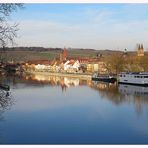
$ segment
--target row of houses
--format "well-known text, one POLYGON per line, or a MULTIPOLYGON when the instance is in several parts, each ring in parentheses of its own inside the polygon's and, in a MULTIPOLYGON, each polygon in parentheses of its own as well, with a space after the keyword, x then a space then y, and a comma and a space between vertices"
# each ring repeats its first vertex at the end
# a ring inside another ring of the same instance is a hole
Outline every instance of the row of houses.
POLYGON ((90 72, 88 73, 97 72, 105 73, 107 70, 104 62, 96 60, 97 59, 88 59, 84 58, 86 59, 68 59, 64 61, 56 60, 51 61, 45 60, 39 61, 29 61, 23 65, 23 69, 25 69, 27 71, 35 71, 58 72, 62 72, 77 73, 90 72))

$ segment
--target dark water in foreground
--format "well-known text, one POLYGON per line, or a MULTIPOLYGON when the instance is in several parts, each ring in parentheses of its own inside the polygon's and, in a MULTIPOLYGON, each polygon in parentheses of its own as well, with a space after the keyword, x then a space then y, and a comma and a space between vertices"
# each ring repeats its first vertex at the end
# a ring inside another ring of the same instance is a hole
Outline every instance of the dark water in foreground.
POLYGON ((16 76, 0 78, 2 81, 10 85, 11 89, 9 94, 1 90, 0 91, 0 143, 3 144, 148 144, 148 87, 141 87, 125 85, 116 86, 116 84, 112 85, 101 83, 95 83, 90 81, 75 79, 77 78, 64 78, 44 76, 36 75, 36 76, 14 77, 16 76))

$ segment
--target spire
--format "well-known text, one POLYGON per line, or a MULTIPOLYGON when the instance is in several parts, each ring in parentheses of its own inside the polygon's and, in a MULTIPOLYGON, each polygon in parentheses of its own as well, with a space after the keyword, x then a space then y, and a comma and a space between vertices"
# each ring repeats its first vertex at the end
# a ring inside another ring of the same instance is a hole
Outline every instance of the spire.
POLYGON ((144 56, 144 51, 143 44, 138 44, 138 56, 144 56))
POLYGON ((141 49, 143 49, 143 44, 141 44, 141 49))
POLYGON ((140 44, 138 44, 138 50, 140 50, 141 46, 140 48, 140 44))
POLYGON ((64 46, 63 57, 65 61, 67 57, 67 51, 65 47, 64 46))

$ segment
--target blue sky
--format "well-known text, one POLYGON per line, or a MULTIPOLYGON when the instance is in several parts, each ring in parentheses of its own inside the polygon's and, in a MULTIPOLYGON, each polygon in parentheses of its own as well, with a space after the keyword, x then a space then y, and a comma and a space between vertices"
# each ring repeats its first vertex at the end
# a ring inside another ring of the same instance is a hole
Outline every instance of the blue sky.
POLYGON ((143 43, 145 48, 148 48, 148 44, 147 40, 148 34, 148 4, 112 4, 114 3, 108 4, 61 4, 25 4, 25 9, 19 11, 11 16, 11 21, 19 22, 20 29, 18 33, 18 37, 15 42, 20 46, 32 46, 55 47, 62 47, 85 48, 106 49, 123 50, 126 48, 129 50, 135 50, 136 44, 139 43, 143 43))

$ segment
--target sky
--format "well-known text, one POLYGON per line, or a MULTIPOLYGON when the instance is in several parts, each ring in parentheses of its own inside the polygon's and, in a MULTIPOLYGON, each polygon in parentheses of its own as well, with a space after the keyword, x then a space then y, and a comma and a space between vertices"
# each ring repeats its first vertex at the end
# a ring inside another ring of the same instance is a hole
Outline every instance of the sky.
POLYGON ((52 4, 43 4, 40 3, 36 4, 25 4, 24 6, 25 8, 13 13, 11 17, 11 21, 19 23, 18 38, 15 40, 18 46, 30 46, 49 47, 86 48, 101 49, 122 50, 126 49, 132 51, 136 49, 137 43, 142 43, 145 49, 148 48, 148 41, 147 43, 148 35, 148 4, 128 4, 124 3, 120 4, 114 3, 102 4, 104 3, 90 4, 91 3, 85 4, 77 3, 71 4, 62 4, 58 3, 52 4))

